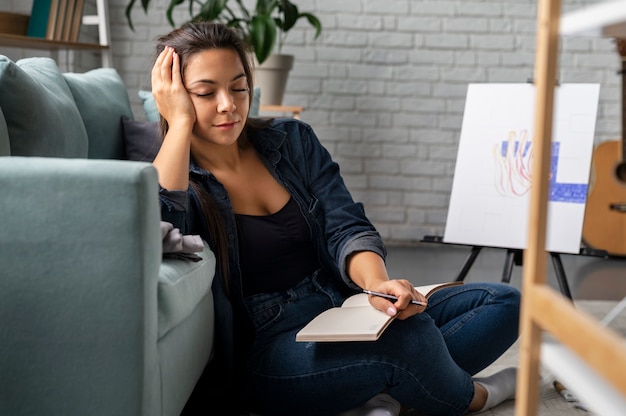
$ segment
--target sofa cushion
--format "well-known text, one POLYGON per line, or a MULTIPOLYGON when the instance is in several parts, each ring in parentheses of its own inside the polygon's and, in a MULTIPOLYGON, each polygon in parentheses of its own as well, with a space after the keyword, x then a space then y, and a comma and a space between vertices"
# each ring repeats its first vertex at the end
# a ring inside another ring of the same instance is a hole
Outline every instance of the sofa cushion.
POLYGON ((147 121, 154 121, 159 122, 160 116, 156 104, 154 97, 150 91, 143 90, 139 90, 138 93, 139 96, 142 101, 142 103, 146 117, 147 121))
POLYGON ((211 286, 214 275, 216 262, 214 255, 206 243, 203 251, 198 255, 206 261, 196 262, 179 259, 167 259, 162 262, 159 274, 158 285, 158 335, 159 339, 190 315, 199 303, 211 290, 211 286))
POLYGON ((0 109, 0 156, 10 156, 10 144, 9 135, 6 123, 1 108, 0 109))
POLYGON ((87 157, 88 147, 87 133, 71 92, 61 72, 54 61, 49 58, 24 58, 15 63, 5 56, 0 55, 0 105, 5 117, 10 138, 10 151, 13 156, 78 157, 87 157))
POLYGON ((121 123, 123 132, 125 149, 125 156, 127 160, 152 162, 156 156, 160 148, 162 139, 158 122, 134 120, 127 117, 122 117, 121 123))
POLYGON ((65 73, 64 76, 71 91, 87 131, 89 145, 88 150, 88 157, 95 159, 122 159, 124 154, 122 129, 119 122, 121 116, 132 117, 132 111, 125 85, 115 69, 111 68, 99 68, 83 73, 65 73))

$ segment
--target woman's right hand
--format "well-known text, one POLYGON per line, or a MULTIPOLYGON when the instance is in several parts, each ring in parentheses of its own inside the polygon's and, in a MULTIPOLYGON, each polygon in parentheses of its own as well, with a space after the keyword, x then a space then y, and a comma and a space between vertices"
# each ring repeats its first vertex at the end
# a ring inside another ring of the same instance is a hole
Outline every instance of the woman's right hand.
POLYGON ((157 58, 151 71, 152 90, 159 113, 166 119, 170 127, 179 122, 189 123, 186 125, 194 125, 196 118, 195 110, 182 79, 179 56, 172 47, 166 46, 157 58))
POLYGON ((169 190, 187 190, 189 185, 189 159, 192 133, 196 118, 195 110, 183 82, 180 69, 180 59, 172 47, 165 47, 156 60, 152 70, 152 90, 159 112, 168 124, 168 130, 158 153, 153 163, 158 173, 160 186, 169 190))

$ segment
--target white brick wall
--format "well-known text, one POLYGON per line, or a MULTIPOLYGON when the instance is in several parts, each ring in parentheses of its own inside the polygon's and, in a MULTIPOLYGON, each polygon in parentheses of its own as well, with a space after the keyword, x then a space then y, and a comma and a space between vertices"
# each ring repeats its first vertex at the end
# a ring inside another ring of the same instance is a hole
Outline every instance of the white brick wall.
MULTIPOLYGON (((420 240, 425 234, 442 234, 444 229, 466 93, 467 83, 491 83, 524 82, 533 75, 536 0, 430 0, 308 0, 299 2, 300 8, 318 14, 325 28, 317 41, 312 41, 312 30, 303 22, 289 35, 284 52, 296 54, 296 62, 288 83, 284 103, 306 106, 302 119, 311 124, 341 166, 344 177, 355 198, 364 202, 368 214, 389 244, 408 244, 420 240)), ((620 138, 621 94, 620 60, 611 39, 566 39, 561 43, 560 82, 601 82, 600 108, 597 126, 597 142, 620 138)), ((133 13, 135 33, 129 29, 123 14, 127 0, 109 0, 114 64, 127 83, 136 118, 144 117, 137 93, 138 89, 148 89, 154 38, 170 29, 165 19, 164 1, 153 0, 152 10, 145 16, 138 3, 133 13)), ((590 0, 564 0, 563 11, 596 2, 590 0)), ((4 10, 29 11, 22 0, 9 0, 9 7, 0 6, 4 10)), ((186 19, 186 5, 174 17, 178 24, 186 19)), ((31 51, 12 50, 18 57, 28 56, 31 51)))

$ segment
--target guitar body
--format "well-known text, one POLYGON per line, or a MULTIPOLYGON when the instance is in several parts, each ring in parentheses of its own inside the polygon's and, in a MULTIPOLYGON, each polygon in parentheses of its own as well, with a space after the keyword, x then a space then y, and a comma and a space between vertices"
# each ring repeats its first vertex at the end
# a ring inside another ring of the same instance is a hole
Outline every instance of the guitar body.
MULTIPOLYGON (((591 248, 606 251, 609 255, 620 256, 626 256, 626 142, 623 136, 621 141, 607 141, 600 144, 594 149, 590 191, 588 195, 582 233, 583 242, 591 248)), ((616 39, 616 46, 621 58, 622 68, 620 72, 622 77, 622 136, 626 135, 626 39, 616 39)))
POLYGON ((622 159, 622 141, 607 141, 600 144, 595 148, 592 163, 592 186, 587 199, 585 215, 583 226, 583 240, 589 247, 599 250, 605 250, 609 255, 626 256, 626 182, 620 178, 624 169, 622 159))

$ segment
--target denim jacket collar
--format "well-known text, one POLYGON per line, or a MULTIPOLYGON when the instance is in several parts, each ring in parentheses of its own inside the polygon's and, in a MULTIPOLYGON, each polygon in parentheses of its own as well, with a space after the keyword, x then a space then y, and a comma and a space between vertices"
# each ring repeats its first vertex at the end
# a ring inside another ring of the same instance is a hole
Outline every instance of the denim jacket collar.
MULTIPOLYGON (((284 145, 287 138, 287 133, 283 130, 282 130, 269 126, 268 127, 255 133, 254 139, 252 142, 259 153, 270 163, 275 166, 280 162, 281 157, 280 148, 284 145)), ((198 166, 192 156, 190 159, 190 173, 199 177, 205 178, 213 176, 210 172, 198 166)))

